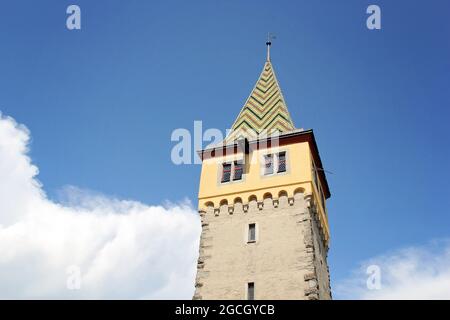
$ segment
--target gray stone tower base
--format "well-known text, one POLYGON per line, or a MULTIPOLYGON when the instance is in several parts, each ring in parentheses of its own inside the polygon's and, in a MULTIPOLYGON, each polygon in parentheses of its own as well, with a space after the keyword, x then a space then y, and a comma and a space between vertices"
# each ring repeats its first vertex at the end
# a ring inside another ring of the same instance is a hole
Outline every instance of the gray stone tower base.
POLYGON ((253 201, 246 204, 223 205, 219 208, 209 207, 205 212, 201 212, 202 230, 194 299, 247 299, 247 284, 253 281, 255 290, 255 299, 331 299, 330 281, 327 260, 328 247, 326 243, 311 195, 297 193, 292 197, 282 196, 278 199, 269 198, 259 202, 253 201), (256 223, 256 242, 248 242, 248 224, 256 223))

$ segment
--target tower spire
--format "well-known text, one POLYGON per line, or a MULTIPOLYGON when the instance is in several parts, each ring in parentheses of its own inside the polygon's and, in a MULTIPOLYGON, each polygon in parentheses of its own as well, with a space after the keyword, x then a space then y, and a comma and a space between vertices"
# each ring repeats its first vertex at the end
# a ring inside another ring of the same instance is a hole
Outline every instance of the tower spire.
POLYGON ((262 133, 271 133, 275 131, 284 132, 293 131, 295 127, 289 113, 278 82, 270 60, 270 52, 271 40, 276 38, 269 32, 266 44, 267 46, 267 58, 260 76, 231 128, 231 131, 226 139, 227 142, 234 141, 243 136, 249 138, 253 138, 262 133))

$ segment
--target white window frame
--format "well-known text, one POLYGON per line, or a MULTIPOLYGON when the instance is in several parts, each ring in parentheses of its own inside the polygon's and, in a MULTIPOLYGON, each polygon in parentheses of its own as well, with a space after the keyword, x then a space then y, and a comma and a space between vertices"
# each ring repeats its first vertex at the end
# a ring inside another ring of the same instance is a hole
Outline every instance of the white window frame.
POLYGON ((224 161, 220 166, 220 175, 219 180, 221 184, 225 184, 231 182, 233 177, 233 162, 228 161, 224 161), (226 165, 230 165, 230 176, 228 181, 223 181, 224 170, 224 166, 226 165))
POLYGON ((269 152, 262 153, 260 159, 260 176, 265 177, 272 177, 272 176, 288 174, 288 173, 290 169, 289 163, 288 150, 286 149, 279 149, 277 150, 272 150, 269 152), (266 156, 268 156, 269 155, 273 156, 272 157, 273 167, 273 172, 269 174, 266 174, 266 170, 265 166, 266 162, 266 156), (279 154, 284 152, 285 154, 285 162, 286 170, 282 172, 278 172, 279 162, 279 154))
POLYGON ((244 178, 245 168, 245 164, 243 160, 233 160, 232 163, 232 176, 230 181, 237 182, 242 181, 244 178), (241 163, 239 164, 243 167, 242 168, 241 178, 237 180, 235 178, 235 167, 237 163, 241 163))
POLYGON ((247 244, 251 244, 258 243, 259 241, 259 226, 257 222, 250 221, 245 225, 244 234, 244 243, 247 244), (255 239, 253 240, 249 240, 250 229, 250 225, 253 224, 255 225, 255 239))
POLYGON ((287 164, 287 151, 283 150, 279 150, 276 154, 277 161, 276 162, 276 173, 278 174, 282 174, 286 172, 287 172, 288 167, 287 164), (280 172, 279 170, 280 156, 281 153, 284 153, 285 161, 285 170, 280 172))
POLYGON ((245 163, 244 158, 240 158, 232 159, 231 158, 225 160, 218 165, 217 176, 218 185, 221 186, 233 183, 239 183, 245 180, 246 175, 245 172, 245 163), (222 182, 223 172, 223 165, 226 164, 231 164, 230 179, 229 181, 222 182), (241 179, 238 180, 234 180, 235 163, 237 162, 241 162, 242 164, 242 172, 241 179))

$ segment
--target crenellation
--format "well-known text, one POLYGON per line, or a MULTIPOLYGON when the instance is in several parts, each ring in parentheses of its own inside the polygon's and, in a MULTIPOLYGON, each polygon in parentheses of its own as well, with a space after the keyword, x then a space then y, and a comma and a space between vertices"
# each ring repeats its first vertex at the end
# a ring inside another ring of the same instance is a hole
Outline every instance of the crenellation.
POLYGON ((249 201, 248 206, 248 211, 256 211, 258 208, 258 202, 255 200, 251 200, 253 201, 249 201))
POLYGON ((234 212, 235 213, 237 214, 244 213, 243 206, 243 204, 241 203, 235 203, 233 208, 234 212))

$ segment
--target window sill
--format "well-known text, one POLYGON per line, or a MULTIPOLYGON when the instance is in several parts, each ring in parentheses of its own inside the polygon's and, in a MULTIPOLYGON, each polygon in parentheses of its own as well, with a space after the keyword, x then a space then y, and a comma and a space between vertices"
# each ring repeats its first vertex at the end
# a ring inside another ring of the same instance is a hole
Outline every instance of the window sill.
POLYGON ((237 180, 223 181, 225 182, 220 181, 220 185, 222 186, 223 185, 233 184, 236 183, 240 183, 244 181, 243 177, 242 179, 237 180))

